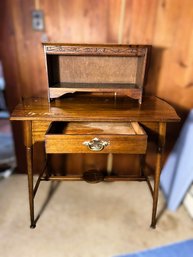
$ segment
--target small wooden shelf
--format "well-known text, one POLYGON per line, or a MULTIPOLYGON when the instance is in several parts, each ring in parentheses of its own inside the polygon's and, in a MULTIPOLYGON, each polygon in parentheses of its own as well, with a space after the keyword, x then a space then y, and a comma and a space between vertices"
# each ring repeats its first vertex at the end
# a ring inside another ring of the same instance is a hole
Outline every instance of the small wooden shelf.
POLYGON ((138 99, 141 104, 142 100, 143 88, 145 81, 145 77, 149 54, 150 50, 150 46, 144 45, 97 45, 55 44, 49 43, 51 44, 44 44, 44 48, 48 78, 49 98, 57 98, 67 93, 82 92, 103 92, 107 93, 112 92, 119 94, 128 96, 134 99, 138 99))
POLYGON ((69 93, 82 92, 102 92, 107 93, 111 92, 115 93, 119 95, 126 95, 134 99, 139 99, 139 98, 141 94, 141 89, 136 84, 126 83, 79 83, 61 82, 49 87, 49 90, 50 94, 50 98, 52 99, 60 97, 65 94, 69 93))

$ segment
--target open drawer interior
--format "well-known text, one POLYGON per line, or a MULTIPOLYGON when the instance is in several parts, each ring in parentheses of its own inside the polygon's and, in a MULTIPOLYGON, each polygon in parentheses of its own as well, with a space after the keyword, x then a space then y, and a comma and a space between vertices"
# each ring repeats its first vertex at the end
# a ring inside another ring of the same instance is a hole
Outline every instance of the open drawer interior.
POLYGON ((47 153, 98 153, 96 152, 105 153, 123 153, 138 154, 142 154, 146 152, 147 142, 147 136, 143 128, 136 122, 123 122, 119 123, 115 122, 52 122, 45 136, 45 141, 46 143, 45 147, 47 153))

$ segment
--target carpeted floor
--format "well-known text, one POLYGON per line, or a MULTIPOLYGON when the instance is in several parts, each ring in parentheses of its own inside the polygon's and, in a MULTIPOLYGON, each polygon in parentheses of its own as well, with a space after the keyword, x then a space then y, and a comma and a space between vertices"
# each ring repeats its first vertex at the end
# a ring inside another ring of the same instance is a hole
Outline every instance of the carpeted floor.
MULTIPOLYGON (((64 182, 56 186, 55 191, 49 201, 46 200, 51 188, 51 182, 42 182, 37 195, 36 204, 36 214, 40 212, 42 208, 44 209, 37 223, 37 226, 35 230, 29 228, 29 218, 27 184, 27 177, 24 175, 13 175, 8 178, 0 181, 0 256, 7 257, 79 257, 108 257, 133 252, 174 242, 190 238, 193 238, 193 222, 182 206, 176 213, 164 212, 160 219, 156 230, 149 229, 152 199, 145 182, 125 182, 103 183, 95 185, 88 184, 84 182, 64 182), (43 204, 47 201, 47 205, 43 204)), ((164 201, 161 195, 159 209, 163 209, 164 201)))

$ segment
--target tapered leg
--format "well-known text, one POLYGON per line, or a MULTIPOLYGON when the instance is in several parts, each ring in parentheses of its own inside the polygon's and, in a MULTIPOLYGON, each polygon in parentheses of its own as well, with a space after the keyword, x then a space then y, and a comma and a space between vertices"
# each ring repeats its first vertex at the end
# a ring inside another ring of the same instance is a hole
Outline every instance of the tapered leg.
POLYGON ((25 121, 24 124, 24 141, 26 148, 27 165, 28 181, 29 198, 30 216, 30 222, 31 220, 30 228, 35 228, 34 211, 34 203, 33 184, 33 167, 32 162, 33 164, 32 147, 32 134, 31 121, 25 121))
POLYGON ((166 123, 159 123, 159 127, 158 142, 158 149, 156 163, 156 167, 154 177, 154 183, 153 200, 152 218, 151 225, 151 227, 154 228, 156 227, 156 216, 157 212, 158 196, 159 192, 160 176, 162 165, 162 157, 163 151, 165 144, 166 127, 166 123))
POLYGON ((33 178, 32 161, 32 151, 31 147, 28 147, 27 150, 27 162, 28 178, 28 182, 29 198, 30 215, 30 222, 31 220, 30 228, 35 228, 34 211, 34 202, 33 185, 33 178))

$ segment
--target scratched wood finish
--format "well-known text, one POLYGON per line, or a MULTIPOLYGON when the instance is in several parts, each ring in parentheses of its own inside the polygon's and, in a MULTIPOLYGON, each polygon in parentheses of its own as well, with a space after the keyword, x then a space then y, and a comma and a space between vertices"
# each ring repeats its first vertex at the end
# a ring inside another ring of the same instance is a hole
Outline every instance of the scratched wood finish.
POLYGON ((60 100, 56 100, 50 103, 46 99, 30 98, 24 100, 18 104, 11 116, 11 120, 19 120, 60 121, 124 121, 157 122, 155 121, 175 122, 180 120, 173 107, 172 107, 164 101, 156 97, 144 97, 143 101, 141 105, 135 100, 123 96, 114 98, 114 96, 104 95, 99 96, 87 94, 78 94, 73 97, 67 97, 60 100))
MULTIPOLYGON (((45 33, 33 31, 31 27, 31 12, 35 7, 34 1, 30 0, 0 0, 0 19, 2 27, 0 31, 0 57, 3 63, 4 73, 6 81, 6 95, 9 109, 11 112, 21 97, 46 95, 47 83, 41 44, 42 41, 81 43, 118 43, 118 38, 120 27, 121 0, 73 0, 69 1, 65 0, 56 0, 53 5, 50 1, 42 0, 39 1, 40 8, 45 12, 45 33)), ((145 89, 146 93, 156 95, 166 100, 175 106, 179 114, 185 118, 187 113, 193 106, 193 68, 192 64, 193 56, 193 34, 191 33, 193 21, 193 1, 189 0, 182 1, 178 0, 173 1, 167 0, 144 0, 138 1, 134 0, 125 1, 126 3, 123 21, 123 34, 121 38, 121 43, 132 44, 148 44, 153 45, 151 62, 148 83, 145 89)), ((21 159, 24 153, 21 141, 22 136, 22 132, 20 124, 14 124, 14 137, 16 145, 16 151, 20 170, 24 170, 24 159, 21 159)), ((176 133, 179 129, 179 125, 176 124, 169 127, 170 136, 176 135, 176 133)))

